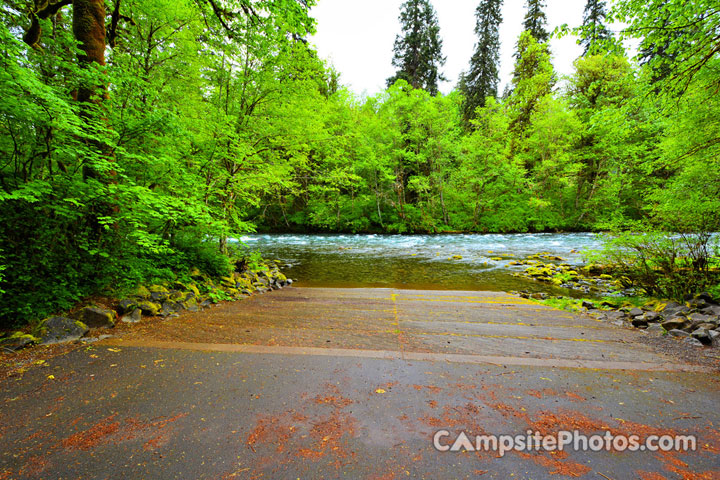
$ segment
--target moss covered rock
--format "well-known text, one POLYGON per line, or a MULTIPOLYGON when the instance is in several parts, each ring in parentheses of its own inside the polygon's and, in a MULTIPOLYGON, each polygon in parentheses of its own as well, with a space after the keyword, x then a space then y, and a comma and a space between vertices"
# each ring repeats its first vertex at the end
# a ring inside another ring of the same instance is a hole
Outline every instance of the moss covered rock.
POLYGON ((0 350, 12 351, 12 352, 20 350, 38 342, 38 338, 34 337, 33 335, 27 334, 23 332, 16 332, 9 337, 0 340, 0 350))
POLYGON ((148 288, 147 288, 143 286, 138 286, 133 293, 133 295, 140 298, 149 299, 151 295, 151 293, 148 288))
POLYGON ((118 302, 117 309, 119 314, 122 315, 129 313, 136 309, 137 305, 137 300, 131 299, 123 299, 118 302))
POLYGON ((197 298, 193 296, 189 298, 182 302, 182 305, 183 309, 190 311, 198 311, 198 303, 197 298))
POLYGON ((90 328, 109 328, 114 327, 116 320, 116 315, 114 311, 95 307, 85 307, 72 315, 73 318, 82 322, 90 328))
POLYGON ((156 302, 162 302, 166 300, 170 297, 171 292, 165 287, 160 285, 153 285, 147 288, 151 292, 150 299, 156 302))
POLYGON ((195 284, 191 284, 187 285, 188 290, 192 292, 195 296, 195 298, 199 298, 201 294, 198 288, 195 284))
POLYGON ((138 302, 138 308, 141 308, 142 314, 150 316, 157 316, 160 312, 162 308, 161 304, 152 301, 146 300, 148 301, 144 301, 138 302))
POLYGON ((140 308, 135 308, 133 311, 128 313, 122 317, 121 321, 125 323, 139 323, 142 319, 142 312, 140 308))
POLYGON ((40 343, 45 344, 68 343, 81 338, 90 330, 83 322, 64 317, 52 317, 43 321, 39 326, 40 336, 40 343))

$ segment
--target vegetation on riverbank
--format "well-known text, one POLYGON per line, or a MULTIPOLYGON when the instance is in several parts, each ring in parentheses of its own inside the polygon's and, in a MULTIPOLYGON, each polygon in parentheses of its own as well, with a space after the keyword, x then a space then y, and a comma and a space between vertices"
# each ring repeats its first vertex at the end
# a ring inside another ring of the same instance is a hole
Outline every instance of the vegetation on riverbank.
POLYGON ((252 262, 241 261, 223 276, 213 278, 195 268, 174 281, 145 286, 141 285, 119 297, 113 298, 92 298, 59 315, 35 322, 21 331, 0 333, 0 351, 11 352, 36 344, 44 345, 73 342, 82 339, 92 328, 111 329, 119 322, 133 324, 141 322, 145 317, 156 318, 174 318, 184 311, 197 312, 223 301, 237 301, 252 295, 282 288, 294 283, 280 271, 279 261, 262 261, 256 256, 252 262))
POLYGON ((564 297, 536 298, 542 303, 552 307, 577 313, 586 313, 599 320, 611 322, 616 325, 641 329, 655 335, 675 337, 692 346, 699 347, 707 346, 720 348, 720 299, 707 293, 689 297, 683 302, 640 297, 606 297, 601 300, 587 300, 564 297))
MULTIPOLYGON (((0 237, 0 326, 20 324, 68 309, 87 296, 123 292, 141 285, 177 281, 194 267, 215 278, 233 271, 228 239, 259 228, 273 230, 380 232, 623 230, 695 233, 717 231, 720 220, 720 103, 717 78, 717 6, 705 0, 689 4, 680 0, 618 1, 614 15, 630 24, 625 34, 641 39, 640 66, 614 42, 587 49, 569 79, 558 78, 541 28, 534 27, 521 35, 511 88, 500 98, 473 99, 480 107, 468 113, 469 76, 449 95, 433 95, 400 79, 384 93, 361 99, 341 86, 338 73, 324 64, 306 41, 315 29, 308 10, 314 2, 298 0, 231 2, 213 0, 185 3, 135 0, 23 2, 11 0, 0 6, 0 237), (666 22, 679 26, 668 33, 666 22)), ((500 20, 496 17, 483 31, 490 36, 500 20)))

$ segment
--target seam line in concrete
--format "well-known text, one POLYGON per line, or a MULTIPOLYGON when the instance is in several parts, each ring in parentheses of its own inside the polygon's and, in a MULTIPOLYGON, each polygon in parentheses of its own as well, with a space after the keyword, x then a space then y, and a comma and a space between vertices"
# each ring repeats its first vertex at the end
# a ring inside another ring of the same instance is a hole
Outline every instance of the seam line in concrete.
POLYGON ((617 370, 698 373, 711 373, 715 371, 706 367, 685 364, 663 363, 618 362, 607 361, 537 358, 459 354, 449 354, 414 352, 404 352, 380 350, 343 349, 308 347, 270 346, 242 344, 215 344, 160 341, 111 339, 100 342, 96 345, 119 347, 167 349, 215 352, 278 355, 324 356, 381 359, 407 361, 413 360, 419 361, 473 364, 486 364, 498 366, 519 366, 598 370, 617 370))

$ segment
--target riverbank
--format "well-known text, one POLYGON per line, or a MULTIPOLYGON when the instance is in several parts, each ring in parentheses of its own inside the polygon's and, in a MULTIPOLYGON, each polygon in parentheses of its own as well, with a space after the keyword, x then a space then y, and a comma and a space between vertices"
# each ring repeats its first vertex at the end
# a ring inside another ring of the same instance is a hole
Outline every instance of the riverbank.
POLYGON ((172 282, 164 284, 140 285, 131 294, 115 297, 93 298, 79 304, 71 310, 57 314, 30 325, 22 330, 5 332, 0 338, 0 350, 10 353, 35 345, 48 345, 63 344, 80 341, 90 343, 110 337, 117 324, 138 324, 144 319, 169 319, 178 317, 182 312, 199 312, 223 301, 238 301, 253 295, 264 293, 291 285, 293 281, 285 276, 276 262, 261 262, 257 264, 218 278, 214 278, 195 269, 187 273, 188 282, 172 282))

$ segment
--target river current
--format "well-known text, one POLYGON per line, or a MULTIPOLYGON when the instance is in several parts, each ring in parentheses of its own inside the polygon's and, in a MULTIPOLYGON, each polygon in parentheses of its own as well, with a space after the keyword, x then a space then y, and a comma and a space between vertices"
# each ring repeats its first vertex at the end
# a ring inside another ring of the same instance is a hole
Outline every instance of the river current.
POLYGON ((514 290, 541 291, 576 296, 580 294, 561 288, 554 288, 511 275, 528 267, 511 265, 511 262, 524 259, 534 254, 545 252, 562 258, 568 263, 576 265, 584 263, 583 253, 602 247, 600 238, 594 233, 571 233, 567 234, 484 234, 404 235, 327 235, 261 234, 244 236, 239 240, 251 250, 259 250, 265 258, 280 260, 284 266, 283 271, 297 282, 297 286, 316 287, 377 287, 419 289, 475 290, 506 291, 514 290))

